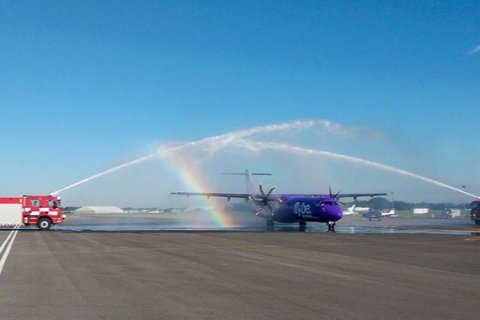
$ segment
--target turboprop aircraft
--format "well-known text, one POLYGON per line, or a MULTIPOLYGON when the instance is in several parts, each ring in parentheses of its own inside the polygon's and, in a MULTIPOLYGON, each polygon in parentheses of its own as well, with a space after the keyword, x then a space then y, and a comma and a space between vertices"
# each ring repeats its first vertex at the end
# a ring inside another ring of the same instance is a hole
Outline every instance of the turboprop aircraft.
POLYGON ((364 213, 370 211, 370 208, 366 207, 357 207, 354 203, 352 206, 343 211, 343 215, 355 215, 363 212, 364 213))
POLYGON ((396 216, 395 213, 395 209, 391 208, 388 212, 385 212, 377 210, 371 210, 363 214, 362 217, 367 220, 371 221, 374 219, 381 220, 381 218, 388 217, 392 217, 396 216))
MULTIPOLYGON (((329 194, 272 194, 276 187, 271 188, 265 193, 260 183, 259 188, 260 193, 254 193, 252 189, 249 193, 228 193, 206 192, 173 192, 170 194, 189 196, 221 197, 229 199, 233 198, 242 198, 252 203, 258 217, 265 218, 267 229, 272 230, 275 222, 284 223, 299 223, 299 231, 304 231, 308 222, 317 222, 326 223, 328 227, 328 231, 335 231, 335 223, 342 218, 343 212, 338 200, 342 198, 351 197, 355 199, 358 197, 370 197, 388 195, 385 193, 362 193, 342 194, 339 192, 333 195, 329 187, 329 194)), ((271 175, 268 173, 251 173, 247 168, 244 173, 229 173, 227 174, 244 175, 247 183, 247 189, 251 189, 253 185, 252 178, 253 175, 271 175)))

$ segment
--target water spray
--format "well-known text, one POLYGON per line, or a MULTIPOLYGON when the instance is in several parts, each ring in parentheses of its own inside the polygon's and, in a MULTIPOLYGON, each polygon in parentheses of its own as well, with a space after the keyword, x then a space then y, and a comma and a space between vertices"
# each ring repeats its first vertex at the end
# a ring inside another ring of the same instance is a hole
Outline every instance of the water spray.
POLYGON ((112 173, 132 165, 138 164, 147 160, 151 159, 156 156, 155 155, 156 154, 150 155, 119 165, 110 169, 94 175, 77 182, 58 190, 51 193, 50 194, 54 196, 58 195, 59 193, 77 186, 92 180, 98 178, 107 174, 112 173))
POLYGON ((293 130, 304 129, 319 125, 327 129, 341 130, 341 125, 327 120, 303 120, 285 123, 254 127, 244 130, 236 131, 195 141, 175 145, 167 147, 163 146, 155 153, 122 164, 74 183, 51 193, 53 195, 57 195, 62 192, 90 181, 103 176, 117 171, 146 161, 155 158, 160 158, 165 157, 169 153, 179 151, 197 146, 203 147, 211 154, 216 153, 238 139, 246 138, 258 134, 263 134, 281 131, 286 132, 293 130))
POLYGON ((325 151, 305 148, 286 144, 270 142, 258 142, 244 139, 255 135, 276 132, 287 132, 292 130, 307 129, 315 126, 319 126, 328 131, 340 133, 348 133, 349 129, 341 126, 340 124, 326 120, 305 120, 285 123, 254 127, 249 129, 232 132, 195 141, 173 145, 160 147, 157 152, 117 166, 77 182, 51 193, 52 195, 56 195, 64 191, 103 176, 131 166, 136 165, 154 158, 164 158, 170 153, 186 150, 196 147, 200 147, 206 152, 212 155, 229 146, 233 145, 256 152, 267 150, 274 150, 304 155, 311 155, 328 157, 354 163, 413 178, 461 193, 480 200, 480 196, 475 195, 441 182, 404 170, 372 161, 341 154, 325 151))
POLYGON ((337 153, 326 151, 305 148, 298 146, 294 146, 286 144, 269 142, 258 142, 246 140, 236 140, 235 145, 255 152, 267 150, 273 150, 286 152, 303 155, 311 155, 327 157, 350 162, 374 168, 380 169, 384 171, 409 177, 426 182, 461 193, 480 200, 480 196, 475 195, 436 180, 425 177, 402 169, 372 161, 337 153))

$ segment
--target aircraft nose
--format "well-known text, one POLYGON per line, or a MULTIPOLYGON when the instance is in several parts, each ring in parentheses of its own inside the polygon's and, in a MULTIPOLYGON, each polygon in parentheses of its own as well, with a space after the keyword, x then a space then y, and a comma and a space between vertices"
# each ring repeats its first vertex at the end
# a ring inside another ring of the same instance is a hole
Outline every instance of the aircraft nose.
POLYGON ((336 209, 333 215, 334 220, 336 221, 341 219, 343 215, 343 212, 341 208, 337 208, 337 211, 336 209))

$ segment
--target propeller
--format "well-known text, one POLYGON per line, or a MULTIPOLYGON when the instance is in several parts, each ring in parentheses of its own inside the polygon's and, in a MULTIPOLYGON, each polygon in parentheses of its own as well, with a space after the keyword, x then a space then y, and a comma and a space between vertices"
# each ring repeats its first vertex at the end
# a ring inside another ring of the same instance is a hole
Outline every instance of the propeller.
POLYGON ((342 202, 337 198, 341 192, 341 190, 334 194, 332 192, 330 185, 329 186, 329 196, 334 199, 339 203, 343 205, 344 205, 346 204, 342 202))
POLYGON ((281 201, 280 199, 276 198, 272 198, 270 197, 272 193, 276 188, 276 186, 273 187, 265 194, 263 187, 261 184, 259 185, 260 197, 256 197, 252 199, 260 203, 261 207, 256 213, 257 216, 260 215, 264 208, 267 207, 270 211, 271 215, 273 215, 273 209, 270 204, 269 202, 272 201, 281 201))

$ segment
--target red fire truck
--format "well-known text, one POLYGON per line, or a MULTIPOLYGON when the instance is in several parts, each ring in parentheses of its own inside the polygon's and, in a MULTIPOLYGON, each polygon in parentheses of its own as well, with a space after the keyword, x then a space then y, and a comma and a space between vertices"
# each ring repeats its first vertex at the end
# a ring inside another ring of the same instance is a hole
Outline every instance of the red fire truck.
POLYGON ((44 196, 35 196, 25 195, 21 197, 0 197, 0 226, 35 225, 41 230, 47 230, 54 224, 63 223, 65 217, 60 206, 60 197, 50 195, 44 196))

